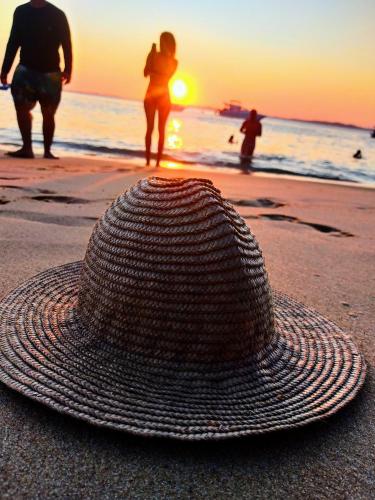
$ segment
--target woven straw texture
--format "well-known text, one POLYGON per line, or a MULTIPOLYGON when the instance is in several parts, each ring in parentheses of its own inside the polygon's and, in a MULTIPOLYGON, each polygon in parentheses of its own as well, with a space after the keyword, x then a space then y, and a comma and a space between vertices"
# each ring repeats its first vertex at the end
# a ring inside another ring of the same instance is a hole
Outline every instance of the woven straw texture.
POLYGON ((99 425, 147 436, 163 436, 189 440, 218 439, 256 434, 299 426, 324 418, 338 410, 355 396, 364 381, 366 368, 364 360, 352 340, 331 322, 316 312, 280 293, 271 291, 259 246, 243 220, 210 181, 202 179, 163 179, 154 177, 141 181, 117 199, 94 228, 84 260, 48 270, 20 286, 0 303, 0 380, 14 389, 59 411, 99 425))

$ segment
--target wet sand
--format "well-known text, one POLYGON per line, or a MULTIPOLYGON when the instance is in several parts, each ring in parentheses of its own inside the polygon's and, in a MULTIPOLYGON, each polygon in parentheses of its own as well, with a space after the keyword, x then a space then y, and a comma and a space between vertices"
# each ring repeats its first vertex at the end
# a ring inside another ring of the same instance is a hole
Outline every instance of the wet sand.
POLYGON ((141 178, 150 175, 169 177, 208 177, 236 207, 256 236, 263 251, 272 286, 317 309, 352 335, 364 353, 369 365, 367 382, 359 397, 339 414, 323 422, 295 431, 276 434, 268 437, 207 444, 188 444, 154 439, 148 440, 94 428, 32 402, 0 385, 0 480, 2 497, 128 498, 302 498, 370 498, 375 496, 375 392, 374 384, 375 278, 375 190, 277 177, 166 169, 143 168, 124 161, 66 158, 60 161, 36 159, 32 161, 7 159, 0 154, 0 299, 27 278, 47 268, 83 258, 93 225, 116 195, 141 178))

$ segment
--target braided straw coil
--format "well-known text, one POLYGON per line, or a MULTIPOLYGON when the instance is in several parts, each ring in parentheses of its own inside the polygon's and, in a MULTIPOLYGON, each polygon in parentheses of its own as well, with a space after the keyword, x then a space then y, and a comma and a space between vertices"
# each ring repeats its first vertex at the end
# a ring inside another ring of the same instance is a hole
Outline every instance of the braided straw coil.
POLYGON ((94 228, 84 261, 69 264, 43 272, 16 289, 0 303, 0 380, 12 388, 59 411, 95 424, 142 435, 164 436, 190 440, 216 439, 256 434, 303 425, 334 413, 353 398, 363 384, 366 369, 364 360, 352 340, 331 322, 312 310, 276 291, 271 292, 261 252, 255 239, 243 220, 210 181, 202 179, 164 179, 153 177, 141 181, 116 199, 94 228))

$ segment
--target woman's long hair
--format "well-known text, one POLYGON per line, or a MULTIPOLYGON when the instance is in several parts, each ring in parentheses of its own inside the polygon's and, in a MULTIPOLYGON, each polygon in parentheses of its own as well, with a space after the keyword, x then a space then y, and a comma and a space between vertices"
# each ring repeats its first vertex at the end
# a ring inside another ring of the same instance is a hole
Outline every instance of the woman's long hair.
POLYGON ((160 37, 160 51, 163 55, 171 57, 175 57, 176 47, 176 42, 173 34, 169 32, 163 32, 160 37))

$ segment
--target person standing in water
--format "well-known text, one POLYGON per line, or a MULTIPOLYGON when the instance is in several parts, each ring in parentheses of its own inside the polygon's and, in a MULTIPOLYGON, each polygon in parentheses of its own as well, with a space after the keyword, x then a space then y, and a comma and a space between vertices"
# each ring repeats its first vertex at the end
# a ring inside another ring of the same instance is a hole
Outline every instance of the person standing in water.
POLYGON ((20 158, 34 158, 32 143, 32 118, 31 111, 39 100, 43 117, 44 158, 56 158, 51 151, 55 127, 55 116, 61 97, 62 83, 68 84, 71 80, 72 66, 72 47, 69 27, 65 14, 59 9, 45 0, 33 0, 16 8, 14 15, 12 28, 1 71, 1 82, 5 87, 8 83, 8 76, 18 50, 21 47, 20 62, 15 71, 11 87, 12 93, 17 115, 17 119, 23 142, 22 148, 17 151, 6 153, 10 156, 20 158), (63 49, 65 65, 64 71, 60 72, 60 64, 59 49, 61 45, 63 49))
POLYGON ((253 155, 255 149, 256 143, 256 137, 262 136, 262 126, 258 118, 257 111, 254 109, 250 111, 247 121, 245 120, 240 129, 241 133, 245 134, 241 149, 241 159, 244 160, 251 159, 253 155))
POLYGON ((147 58, 144 70, 144 77, 150 77, 150 80, 144 101, 144 106, 147 123, 147 129, 145 138, 146 154, 146 165, 150 165, 151 153, 151 143, 156 111, 158 114, 158 126, 159 136, 156 166, 159 166, 162 158, 164 144, 166 123, 171 107, 168 83, 175 72, 178 64, 175 58, 176 44, 173 34, 167 32, 163 32, 160 37, 160 52, 158 52, 154 43, 150 52, 147 58))

